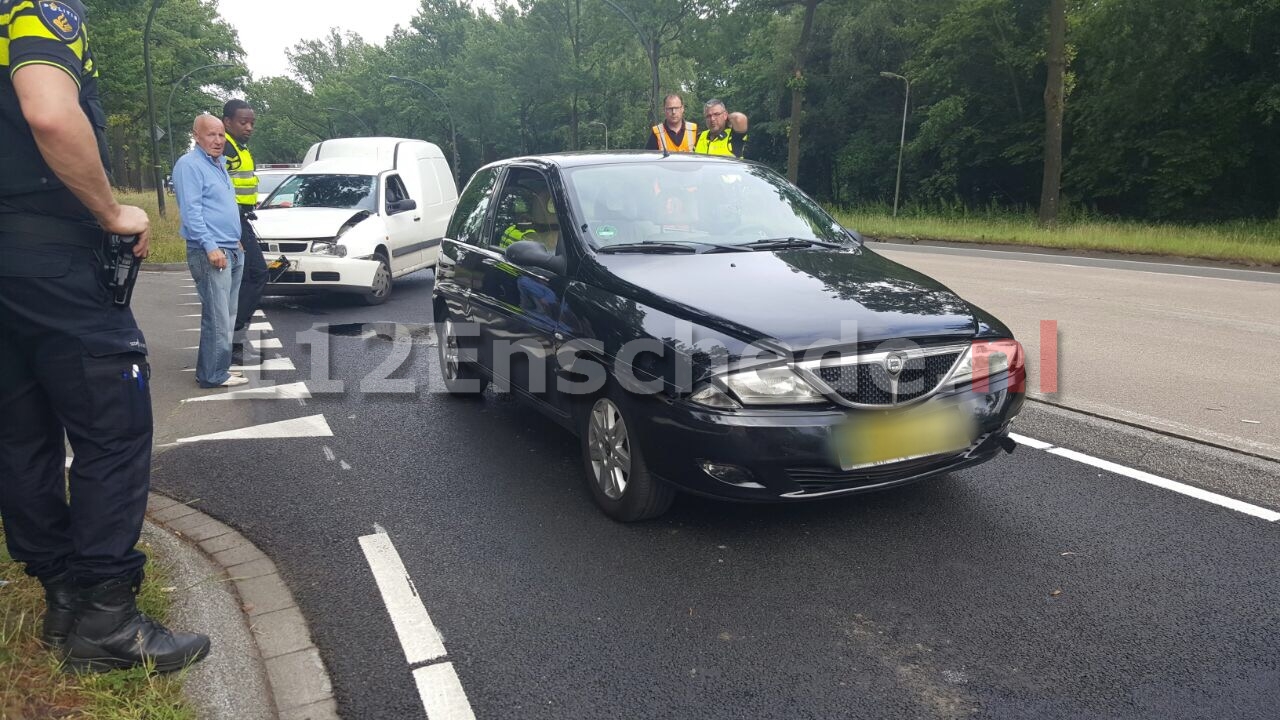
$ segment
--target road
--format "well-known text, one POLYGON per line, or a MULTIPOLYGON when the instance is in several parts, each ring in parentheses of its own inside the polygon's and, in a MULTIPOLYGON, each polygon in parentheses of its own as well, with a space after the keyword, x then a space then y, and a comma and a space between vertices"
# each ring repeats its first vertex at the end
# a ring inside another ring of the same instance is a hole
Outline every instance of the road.
MULTIPOLYGON (((684 497, 659 521, 623 526, 600 515, 587 496, 576 441, 506 395, 463 401, 440 394, 429 312, 430 274, 408 278, 382 308, 361 308, 336 299, 269 299, 263 306, 280 356, 298 369, 262 372, 266 380, 320 390, 341 380, 345 391, 276 400, 178 402, 207 394, 181 373, 195 353, 180 350, 174 308, 184 277, 149 275, 139 310, 155 355, 158 410, 165 403, 153 485, 237 527, 274 559, 310 621, 345 718, 426 717, 415 676, 449 662, 477 718, 1273 718, 1280 699, 1279 524, 1083 463, 1074 451, 1241 500, 1266 513, 1280 510, 1278 465, 1035 403, 1018 419, 1018 433, 1069 450, 1059 454, 1026 446, 987 465, 886 494, 794 506, 742 506, 684 497), (393 547, 442 640, 446 657, 410 663, 360 540, 371 535, 393 547), (295 438, 176 441, 200 435, 315 418, 295 438)), ((1100 302, 1055 306, 1072 393, 1114 370, 1067 358, 1072 328, 1097 325, 1112 309, 1100 302)), ((1070 281, 1133 288, 1141 281, 1185 287, 1185 278, 1074 265, 1070 281)), ((1022 295, 977 287, 976 302, 1013 324, 1045 319, 1022 295)), ((971 258, 918 253, 948 283, 974 275, 971 258)), ((1001 279, 1032 272, 1021 259, 985 259, 982 272, 1001 279)))

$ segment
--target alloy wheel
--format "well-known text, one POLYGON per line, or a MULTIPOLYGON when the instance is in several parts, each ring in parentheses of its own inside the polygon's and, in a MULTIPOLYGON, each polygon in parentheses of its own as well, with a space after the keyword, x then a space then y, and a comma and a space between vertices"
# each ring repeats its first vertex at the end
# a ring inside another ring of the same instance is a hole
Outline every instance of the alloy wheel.
POLYGON ((631 451, 626 424, 618 407, 609 399, 601 398, 593 405, 588 432, 588 447, 595 481, 605 496, 612 500, 619 500, 626 491, 631 471, 631 451))

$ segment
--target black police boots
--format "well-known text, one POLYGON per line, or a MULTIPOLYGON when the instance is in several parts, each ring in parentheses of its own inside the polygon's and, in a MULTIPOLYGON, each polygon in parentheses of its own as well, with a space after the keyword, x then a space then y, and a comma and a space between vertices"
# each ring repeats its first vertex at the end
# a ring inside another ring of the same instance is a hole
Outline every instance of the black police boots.
POLYGON ((70 573, 64 571, 61 575, 42 581, 45 593, 46 612, 44 618, 41 638, 41 642, 51 649, 60 650, 65 644, 67 636, 74 624, 78 602, 78 589, 70 573))
POLYGON ((136 577, 115 578, 81 590, 79 612, 73 629, 67 637, 65 663, 70 669, 100 672, 135 667, 151 661, 157 672, 173 671, 200 660, 208 654, 211 643, 206 635, 191 633, 174 633, 136 608, 136 596, 143 578, 140 572, 136 577))

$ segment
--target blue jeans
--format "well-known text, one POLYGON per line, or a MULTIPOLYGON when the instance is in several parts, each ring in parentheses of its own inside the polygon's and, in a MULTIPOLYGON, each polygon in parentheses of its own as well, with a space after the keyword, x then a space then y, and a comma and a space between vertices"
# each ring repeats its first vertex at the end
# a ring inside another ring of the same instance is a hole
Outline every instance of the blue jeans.
POLYGON ((232 353, 232 339, 239 292, 244 265, 244 252, 238 249, 223 249, 227 257, 227 268, 221 271, 212 266, 203 248, 187 246, 188 265, 201 301, 201 328, 196 371, 196 379, 199 385, 206 388, 219 386, 228 379, 232 353))

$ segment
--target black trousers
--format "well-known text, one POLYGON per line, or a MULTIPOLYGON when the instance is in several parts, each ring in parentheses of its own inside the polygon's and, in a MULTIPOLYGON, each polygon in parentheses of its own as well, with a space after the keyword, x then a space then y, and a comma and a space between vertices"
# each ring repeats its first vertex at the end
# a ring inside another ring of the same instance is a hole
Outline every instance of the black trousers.
POLYGON ((268 273, 264 256, 252 227, 242 213, 241 220, 241 243, 244 249, 245 263, 238 298, 238 307, 234 327, 235 331, 240 332, 250 323, 253 313, 258 309, 268 278, 268 273))
POLYGON ((25 564, 27 574, 46 579, 69 569, 84 584, 141 571, 146 558, 137 548, 147 501, 153 429, 146 342, 129 308, 113 305, 100 275, 99 251, 5 231, 0 225, 0 510, 11 557, 25 564), (64 431, 75 454, 69 477, 70 501, 65 482, 64 431))

